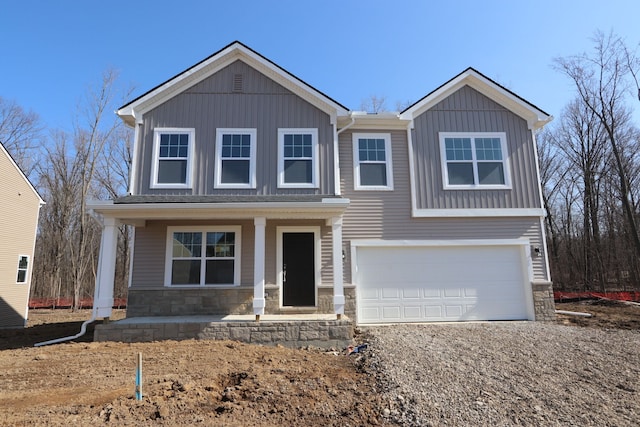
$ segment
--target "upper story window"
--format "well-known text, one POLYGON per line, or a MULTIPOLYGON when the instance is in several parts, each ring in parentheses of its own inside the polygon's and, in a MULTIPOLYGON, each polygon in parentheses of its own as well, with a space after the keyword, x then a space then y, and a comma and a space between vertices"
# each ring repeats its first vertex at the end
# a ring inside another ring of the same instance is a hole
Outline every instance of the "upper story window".
POLYGON ((444 188, 449 189, 507 189, 511 186, 505 133, 440 133, 440 143, 444 188))
POLYGON ((391 150, 391 136, 387 133, 353 133, 354 182, 354 188, 357 190, 393 190, 393 185, 392 165, 391 150))
POLYGON ((195 133, 195 129, 169 128, 156 128, 154 132, 153 160, 151 176, 151 188, 191 188, 192 182, 192 173, 194 137, 195 133))
POLYGON ((318 152, 318 134, 317 129, 278 129, 278 186, 282 188, 317 188, 319 179, 318 152))
POLYGON ((18 264, 17 275, 16 283, 21 284, 27 282, 27 277, 29 260, 29 256, 25 255, 20 255, 18 260, 18 264))
POLYGON ((165 285, 170 286, 238 285, 240 281, 240 232, 241 228, 237 226, 225 226, 223 227, 168 227, 167 246, 165 272, 165 285))
POLYGON ((216 135, 216 179, 215 186, 219 188, 256 188, 256 129, 218 129, 216 135))

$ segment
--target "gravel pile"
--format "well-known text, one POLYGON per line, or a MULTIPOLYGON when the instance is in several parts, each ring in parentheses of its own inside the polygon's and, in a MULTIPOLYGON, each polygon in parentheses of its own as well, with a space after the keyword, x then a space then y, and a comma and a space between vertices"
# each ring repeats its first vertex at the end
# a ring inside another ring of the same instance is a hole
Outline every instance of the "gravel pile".
POLYGON ((389 420, 411 426, 448 425, 463 426, 563 425, 640 426, 640 335, 638 331, 588 329, 536 322, 501 322, 497 323, 402 325, 362 328, 368 347, 361 355, 362 368, 378 377, 378 386, 390 404, 381 410, 389 420))

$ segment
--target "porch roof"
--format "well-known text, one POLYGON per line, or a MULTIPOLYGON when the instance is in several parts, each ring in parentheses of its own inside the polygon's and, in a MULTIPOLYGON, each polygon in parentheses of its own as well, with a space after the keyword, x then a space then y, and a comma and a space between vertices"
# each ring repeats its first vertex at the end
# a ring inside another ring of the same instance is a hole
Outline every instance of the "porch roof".
POLYGON ((335 196, 317 195, 240 196, 214 195, 131 195, 107 201, 92 200, 87 203, 87 208, 93 213, 117 219, 125 223, 141 225, 140 221, 151 220, 194 219, 249 219, 260 217, 271 219, 327 219, 342 215, 350 203, 349 199, 335 196))

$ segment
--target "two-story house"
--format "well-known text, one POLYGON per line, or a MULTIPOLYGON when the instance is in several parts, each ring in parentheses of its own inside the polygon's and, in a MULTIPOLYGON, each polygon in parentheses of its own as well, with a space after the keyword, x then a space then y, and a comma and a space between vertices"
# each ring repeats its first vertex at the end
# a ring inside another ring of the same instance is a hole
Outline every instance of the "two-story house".
POLYGON ((135 132, 130 195, 114 200, 90 202, 90 207, 103 221, 103 235, 95 301, 98 317, 110 316, 118 223, 136 226, 126 317, 222 314, 265 314, 332 313, 366 323, 469 320, 548 319, 554 315, 543 225, 543 212, 534 134, 552 117, 470 67, 400 113, 367 114, 352 111, 238 41, 233 43, 118 109, 118 114, 135 132))

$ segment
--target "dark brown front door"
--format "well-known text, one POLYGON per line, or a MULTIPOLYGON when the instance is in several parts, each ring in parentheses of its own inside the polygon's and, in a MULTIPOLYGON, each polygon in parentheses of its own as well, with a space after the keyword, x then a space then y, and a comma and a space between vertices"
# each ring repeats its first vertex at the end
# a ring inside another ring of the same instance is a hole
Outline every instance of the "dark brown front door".
POLYGON ((283 245, 283 306, 315 306, 315 255, 314 251, 315 239, 313 232, 285 232, 282 239, 283 245))

